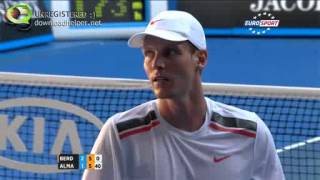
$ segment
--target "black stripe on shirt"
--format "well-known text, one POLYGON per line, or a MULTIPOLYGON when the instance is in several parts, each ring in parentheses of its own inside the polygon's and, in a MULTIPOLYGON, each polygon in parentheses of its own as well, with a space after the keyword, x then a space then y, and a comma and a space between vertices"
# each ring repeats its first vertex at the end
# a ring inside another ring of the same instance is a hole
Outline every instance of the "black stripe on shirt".
POLYGON ((252 131, 256 132, 257 127, 257 123, 249 120, 242 119, 231 117, 226 117, 219 114, 215 112, 213 112, 213 114, 211 118, 211 122, 212 121, 221 125, 225 127, 232 128, 241 128, 252 131))
POLYGON ((130 119, 126 121, 122 122, 121 122, 116 125, 117 127, 118 132, 120 133, 129 129, 135 128, 141 126, 150 124, 152 120, 153 121, 157 119, 155 111, 150 111, 145 117, 130 119))

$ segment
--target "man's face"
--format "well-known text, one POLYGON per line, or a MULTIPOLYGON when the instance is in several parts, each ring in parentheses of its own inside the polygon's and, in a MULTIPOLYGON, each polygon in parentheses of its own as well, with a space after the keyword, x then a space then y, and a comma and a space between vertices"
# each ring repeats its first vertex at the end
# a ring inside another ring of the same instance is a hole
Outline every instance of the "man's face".
POLYGON ((200 78, 200 74, 197 68, 197 62, 194 60, 192 51, 191 46, 187 41, 183 42, 174 42, 161 39, 156 37, 150 36, 146 36, 144 42, 143 48, 142 49, 144 57, 144 68, 147 75, 150 81, 155 94, 159 98, 177 98, 182 97, 190 93, 195 83, 195 78, 200 78))

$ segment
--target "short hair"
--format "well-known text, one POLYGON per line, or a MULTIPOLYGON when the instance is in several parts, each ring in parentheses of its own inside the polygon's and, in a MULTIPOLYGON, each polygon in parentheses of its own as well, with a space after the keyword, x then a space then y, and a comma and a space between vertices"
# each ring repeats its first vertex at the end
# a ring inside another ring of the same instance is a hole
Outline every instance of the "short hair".
POLYGON ((192 54, 196 51, 199 50, 196 46, 189 41, 187 40, 190 51, 192 54))

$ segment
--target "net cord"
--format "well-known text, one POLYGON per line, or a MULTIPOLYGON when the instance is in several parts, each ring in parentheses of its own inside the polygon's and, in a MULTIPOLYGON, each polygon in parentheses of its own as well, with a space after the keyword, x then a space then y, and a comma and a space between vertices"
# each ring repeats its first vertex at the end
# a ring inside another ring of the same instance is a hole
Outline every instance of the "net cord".
MULTIPOLYGON (((148 80, 136 79, 110 78, 95 77, 77 76, 48 75, 44 74, 19 73, 7 72, 0 72, 0 83, 8 84, 31 85, 39 86, 60 87, 88 88, 99 89, 107 89, 111 88, 118 89, 150 89, 150 85, 148 80)), ((203 83, 203 88, 205 93, 216 95, 222 95, 251 96, 260 97, 262 96, 280 98, 292 98, 315 99, 320 99, 320 88, 300 87, 278 86, 251 85, 237 84, 209 83, 203 83)))

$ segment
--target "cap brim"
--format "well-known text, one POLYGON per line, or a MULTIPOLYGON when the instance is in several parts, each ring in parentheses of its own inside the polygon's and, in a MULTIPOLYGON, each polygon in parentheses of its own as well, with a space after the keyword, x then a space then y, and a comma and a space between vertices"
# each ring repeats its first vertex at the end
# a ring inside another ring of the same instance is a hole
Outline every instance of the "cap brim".
POLYGON ((170 41, 174 41, 178 42, 180 41, 184 41, 188 40, 187 38, 178 33, 170 31, 162 30, 155 30, 157 31, 149 32, 143 32, 137 33, 131 36, 128 42, 129 47, 137 48, 141 48, 143 46, 143 42, 146 35, 150 35, 153 36, 170 41))

